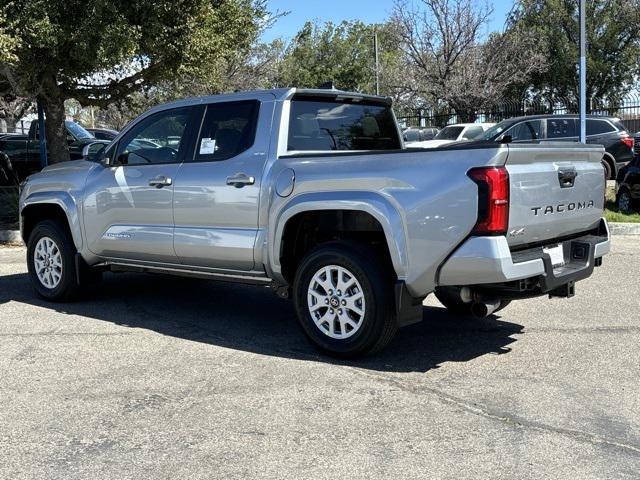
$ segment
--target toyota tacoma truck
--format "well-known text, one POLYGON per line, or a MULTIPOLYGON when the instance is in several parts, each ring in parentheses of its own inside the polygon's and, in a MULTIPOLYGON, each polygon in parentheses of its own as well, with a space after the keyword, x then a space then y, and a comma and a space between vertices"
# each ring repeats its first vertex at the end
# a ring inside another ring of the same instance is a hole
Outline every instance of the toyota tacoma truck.
POLYGON ((157 272, 269 286, 283 298, 292 298, 303 333, 321 350, 341 357, 362 355, 380 350, 392 339, 398 328, 422 320, 424 298, 432 292, 448 308, 463 315, 488 316, 517 299, 539 296, 572 297, 577 281, 588 278, 610 248, 610 234, 603 213, 604 181, 601 146, 563 143, 521 144, 470 142, 427 150, 405 148, 389 99, 329 89, 281 89, 189 99, 155 107, 135 120, 90 160, 55 164, 28 178, 22 189, 20 201, 21 235, 27 245, 28 271, 38 294, 51 301, 67 301, 106 271, 157 272))

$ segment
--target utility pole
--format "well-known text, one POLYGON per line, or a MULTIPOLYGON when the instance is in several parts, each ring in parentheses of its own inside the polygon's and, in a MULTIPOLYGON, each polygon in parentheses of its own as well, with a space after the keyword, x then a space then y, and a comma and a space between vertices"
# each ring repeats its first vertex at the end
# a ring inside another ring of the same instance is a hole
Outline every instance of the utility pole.
POLYGON ((579 71, 579 110, 580 132, 580 143, 586 143, 586 32, 585 21, 586 23, 585 6, 586 0, 579 0, 579 30, 580 28, 579 41, 580 62, 579 71))
POLYGON ((375 66, 375 91, 376 95, 380 95, 379 84, 379 64, 378 43, 377 28, 374 27, 374 44, 375 66))

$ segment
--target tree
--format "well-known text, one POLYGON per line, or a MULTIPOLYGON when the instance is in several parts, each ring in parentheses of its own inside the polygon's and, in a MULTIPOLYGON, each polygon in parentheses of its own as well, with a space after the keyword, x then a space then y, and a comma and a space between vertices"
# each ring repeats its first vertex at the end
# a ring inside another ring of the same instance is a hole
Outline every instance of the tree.
POLYGON ((18 96, 8 93, 0 97, 0 120, 4 121, 8 131, 15 131, 16 127, 18 121, 33 110, 33 101, 28 98, 18 96))
MULTIPOLYGON (((616 100, 623 96, 633 85, 640 71, 640 0, 607 0, 603 1, 587 0, 586 5, 587 53, 587 98, 616 100)), ((519 0, 508 21, 509 30, 523 32, 536 37, 541 50, 547 58, 547 67, 532 75, 530 85, 537 94, 547 97, 552 103, 560 98, 567 102, 576 104, 579 93, 578 64, 579 50, 578 0, 519 0)))
POLYGON ((487 106, 504 97, 513 85, 527 80, 532 73, 540 69, 544 61, 544 56, 537 52, 537 46, 533 38, 522 32, 495 33, 484 39, 481 33, 492 13, 492 9, 469 0, 421 0, 418 4, 404 0, 399 0, 394 7, 393 20, 398 26, 404 58, 406 76, 413 79, 408 88, 435 110, 440 110, 445 105, 454 109, 463 120, 471 121, 475 120, 475 111, 487 106))
POLYGON ((373 41, 375 31, 377 30, 381 55, 382 85, 381 94, 390 94, 389 83, 384 75, 385 67, 393 65, 393 58, 399 55, 392 29, 389 25, 367 25, 358 21, 345 21, 337 25, 329 21, 323 25, 307 22, 295 37, 286 50, 280 66, 279 84, 288 86, 315 88, 328 81, 333 81, 337 87, 341 89, 369 93, 375 92, 375 61, 373 41))
POLYGON ((222 83, 227 61, 237 50, 247 47, 266 12, 264 0, 158 0, 151 2, 144 0, 13 0, 0 7, 0 44, 7 47, 0 55, 0 86, 26 96, 35 95, 42 104, 47 118, 46 133, 51 161, 63 161, 69 158, 64 127, 64 101, 73 97, 85 106, 93 105, 102 107, 159 84, 183 85, 177 80, 196 79, 198 83, 214 90, 222 83))

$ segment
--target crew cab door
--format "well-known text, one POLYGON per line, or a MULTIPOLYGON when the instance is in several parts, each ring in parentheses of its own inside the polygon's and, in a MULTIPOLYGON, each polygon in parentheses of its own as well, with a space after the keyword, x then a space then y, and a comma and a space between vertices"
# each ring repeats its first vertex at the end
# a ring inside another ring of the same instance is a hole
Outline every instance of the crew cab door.
POLYGON ((175 224, 174 245, 179 261, 185 265, 216 269, 247 271, 254 269, 254 247, 258 230, 258 216, 261 181, 268 151, 274 104, 274 96, 270 94, 263 94, 254 100, 224 100, 207 104, 205 113, 192 156, 185 159, 176 177, 174 195, 174 214, 175 224))
POLYGON ((193 148, 194 124, 199 126, 202 107, 183 107, 161 111, 142 118, 116 143, 108 148, 103 168, 95 169, 87 181, 83 206, 84 223, 87 240, 90 250, 101 257, 151 262, 176 263, 177 259, 173 247, 173 213, 172 208, 175 178, 182 160, 193 148))

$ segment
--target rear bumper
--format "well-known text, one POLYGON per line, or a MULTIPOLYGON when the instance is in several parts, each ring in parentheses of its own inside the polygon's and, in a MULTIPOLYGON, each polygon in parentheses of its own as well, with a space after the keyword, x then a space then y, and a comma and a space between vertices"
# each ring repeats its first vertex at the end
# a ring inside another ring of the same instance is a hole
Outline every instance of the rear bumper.
POLYGON ((449 258, 439 270, 438 286, 458 286, 500 284, 528 280, 531 285, 537 284, 539 293, 545 293, 565 284, 584 279, 591 275, 593 268, 601 263, 599 259, 610 251, 610 234, 606 220, 602 219, 597 230, 557 242, 549 242, 549 244, 562 243, 564 247, 565 266, 554 268, 549 255, 539 246, 513 252, 509 248, 506 237, 472 237, 462 244, 449 258))

